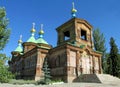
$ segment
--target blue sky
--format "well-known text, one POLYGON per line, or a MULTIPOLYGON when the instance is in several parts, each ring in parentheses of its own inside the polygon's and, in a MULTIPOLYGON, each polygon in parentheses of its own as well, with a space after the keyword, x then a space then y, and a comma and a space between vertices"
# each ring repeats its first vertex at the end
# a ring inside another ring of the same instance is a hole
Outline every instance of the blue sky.
POLYGON ((44 38, 48 43, 54 46, 56 46, 57 42, 57 33, 55 29, 62 24, 71 19, 71 14, 72 2, 74 1, 75 3, 75 7, 78 11, 77 13, 77 17, 80 18, 87 20, 93 27, 94 29, 99 28, 102 33, 104 33, 106 40, 107 51, 109 51, 109 41, 110 37, 114 37, 119 48, 120 46, 120 5, 120 0, 5 0, 0 0, 0 7, 4 6, 6 9, 7 14, 7 18, 9 18, 10 22, 8 27, 11 28, 11 34, 9 42, 6 46, 2 53, 6 53, 9 56, 11 56, 11 51, 15 50, 15 49, 17 46, 17 42, 21 33, 23 36, 23 42, 27 41, 27 40, 30 36, 30 31, 32 27, 32 23, 35 22, 36 24, 36 38, 38 38, 38 32, 40 28, 40 24, 44 24, 44 29, 45 33, 44 38))

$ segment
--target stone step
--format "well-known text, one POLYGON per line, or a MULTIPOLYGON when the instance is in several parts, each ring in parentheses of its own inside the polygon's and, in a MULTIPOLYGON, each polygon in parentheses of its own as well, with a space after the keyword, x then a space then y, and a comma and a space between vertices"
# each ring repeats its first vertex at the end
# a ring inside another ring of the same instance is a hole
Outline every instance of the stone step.
POLYGON ((113 83, 111 84, 120 83, 120 79, 116 77, 106 74, 96 74, 99 79, 101 82, 102 83, 108 83, 110 84, 113 83))
POLYGON ((120 84, 120 79, 116 77, 106 74, 82 74, 84 75, 80 75, 78 79, 78 81, 83 82, 88 82, 97 83, 110 84, 120 84))

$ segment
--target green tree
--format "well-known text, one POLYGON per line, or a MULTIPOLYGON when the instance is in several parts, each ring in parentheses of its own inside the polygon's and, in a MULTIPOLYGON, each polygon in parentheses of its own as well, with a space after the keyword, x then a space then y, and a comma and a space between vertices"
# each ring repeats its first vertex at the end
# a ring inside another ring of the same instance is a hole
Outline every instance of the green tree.
POLYGON ((105 40, 104 34, 100 32, 100 30, 99 29, 95 29, 93 32, 93 37, 94 47, 96 51, 98 51, 102 52, 102 67, 104 72, 105 70, 104 64, 106 63, 104 63, 105 61, 104 62, 105 58, 104 60, 106 53, 105 40))
MULTIPOLYGON (((108 70, 107 69, 108 69, 108 66, 107 63, 109 63, 108 61, 109 53, 106 53, 104 60, 103 60, 103 65, 104 65, 104 73, 108 73, 108 70)), ((111 67, 109 66, 109 68, 111 67)), ((110 62, 111 63, 111 62, 110 62)))
POLYGON ((6 13, 5 8, 0 7, 0 50, 4 50, 3 49, 8 41, 10 34, 10 29, 6 26, 8 26, 9 21, 6 17, 6 13))
POLYGON ((45 58, 44 67, 43 65, 44 76, 44 80, 45 84, 49 84, 51 80, 49 79, 51 78, 50 73, 50 68, 48 66, 47 58, 45 58))
POLYGON ((112 74, 112 61, 110 57, 109 56, 108 54, 107 59, 107 64, 106 73, 108 74, 112 74))
MULTIPOLYGON (((120 79, 120 64, 119 66, 118 76, 120 79)), ((119 64, 120 62, 120 53, 119 55, 119 64)))
POLYGON ((108 73, 114 76, 117 76, 118 78, 120 71, 119 73, 120 69, 120 64, 118 63, 120 63, 119 59, 120 61, 119 56, 118 49, 114 39, 112 36, 110 39, 110 45, 111 49, 110 47, 110 53, 108 59, 108 73))
POLYGON ((14 78, 14 75, 7 69, 10 68, 6 65, 5 64, 7 59, 8 61, 8 56, 7 58, 5 54, 0 54, 0 82, 4 83, 9 82, 10 79, 14 78))
MULTIPOLYGON (((8 27, 8 22, 9 22, 7 18, 6 17, 6 13, 5 8, 0 7, 0 50, 4 50, 3 49, 7 43, 10 35, 10 29, 8 29, 8 28, 7 25, 8 27)), ((0 82, 7 82, 13 77, 12 73, 8 71, 8 66, 5 65, 6 61, 8 58, 8 56, 7 58, 5 54, 0 54, 0 82)))

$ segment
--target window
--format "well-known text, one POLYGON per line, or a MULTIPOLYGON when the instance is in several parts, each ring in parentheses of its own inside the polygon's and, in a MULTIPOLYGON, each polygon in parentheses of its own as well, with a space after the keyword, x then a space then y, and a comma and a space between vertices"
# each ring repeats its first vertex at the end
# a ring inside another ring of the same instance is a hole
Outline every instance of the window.
POLYGON ((81 39, 83 40, 87 40, 86 31, 85 30, 81 30, 81 39))
POLYGON ((65 32, 64 33, 64 40, 66 40, 70 39, 70 33, 71 32, 67 31, 65 32))

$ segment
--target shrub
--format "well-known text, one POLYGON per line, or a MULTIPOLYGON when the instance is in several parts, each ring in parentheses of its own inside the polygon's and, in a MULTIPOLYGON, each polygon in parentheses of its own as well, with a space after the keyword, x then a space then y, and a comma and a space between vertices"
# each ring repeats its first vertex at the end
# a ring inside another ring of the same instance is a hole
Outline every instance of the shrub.
POLYGON ((6 83, 10 81, 10 79, 14 78, 14 76, 9 70, 8 72, 8 68, 6 66, 2 65, 0 65, 0 82, 2 83, 6 83))
POLYGON ((42 84, 42 85, 46 84, 44 80, 44 79, 37 81, 37 85, 42 84))

